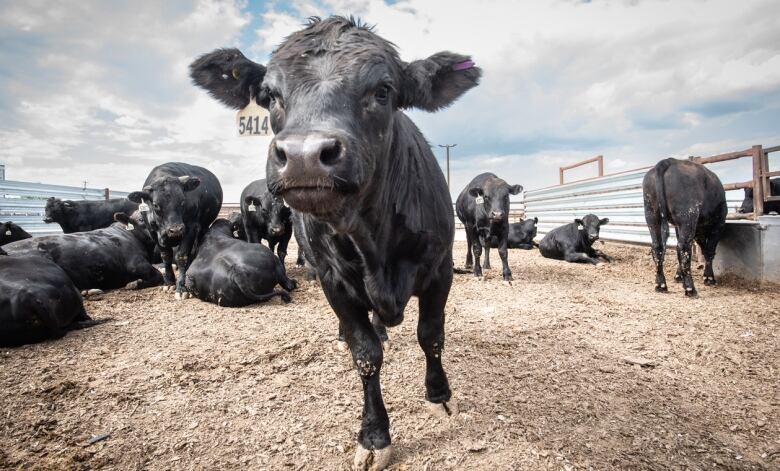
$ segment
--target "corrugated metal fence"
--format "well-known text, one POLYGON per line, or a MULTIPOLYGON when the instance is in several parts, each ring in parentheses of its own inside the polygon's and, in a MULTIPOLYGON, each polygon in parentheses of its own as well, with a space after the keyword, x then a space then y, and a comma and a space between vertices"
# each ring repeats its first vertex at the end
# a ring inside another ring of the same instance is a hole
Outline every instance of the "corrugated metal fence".
POLYGON ((115 191, 107 189, 87 188, 3 180, 0 184, 0 221, 13 221, 34 236, 62 233, 59 225, 55 223, 47 224, 43 222, 44 210, 47 198, 52 197, 73 200, 103 200, 107 197, 112 198, 126 197, 129 193, 115 191))
MULTIPOLYGON (((528 217, 539 217, 538 232, 540 237, 556 227, 569 223, 590 213, 595 214, 601 218, 608 217, 611 221, 600 229, 601 239, 648 245, 652 242, 644 217, 642 183, 644 176, 650 167, 644 168, 537 190, 527 191, 524 195, 525 211, 528 217)), ((728 192, 726 198, 731 211, 742 202, 741 192, 728 192)), ((669 245, 676 245, 674 230, 670 232, 669 245)))

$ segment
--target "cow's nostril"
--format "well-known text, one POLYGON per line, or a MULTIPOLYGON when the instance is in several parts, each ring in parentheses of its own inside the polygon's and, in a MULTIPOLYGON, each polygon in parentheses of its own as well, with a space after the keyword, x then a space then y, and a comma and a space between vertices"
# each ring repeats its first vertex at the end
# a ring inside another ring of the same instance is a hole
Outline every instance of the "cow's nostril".
POLYGON ((339 159, 341 154, 341 145, 338 140, 333 140, 324 144, 319 157, 320 161, 323 165, 330 166, 335 165, 339 159))
POLYGON ((287 156, 285 152, 275 144, 274 147, 274 153, 277 160, 280 164, 285 165, 287 161, 287 156))

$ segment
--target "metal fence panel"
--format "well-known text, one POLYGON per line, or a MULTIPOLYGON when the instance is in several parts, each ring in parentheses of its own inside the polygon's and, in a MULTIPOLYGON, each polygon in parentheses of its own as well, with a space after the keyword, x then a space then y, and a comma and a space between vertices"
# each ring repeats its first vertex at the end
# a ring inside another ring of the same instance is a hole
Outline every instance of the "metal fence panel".
MULTIPOLYGON (((105 189, 74 187, 5 180, 1 180, 0 185, 0 221, 13 221, 34 236, 56 234, 62 232, 58 223, 47 224, 43 222, 44 210, 47 198, 52 197, 73 200, 105 200, 105 189)), ((109 198, 124 198, 130 193, 109 190, 109 198)))

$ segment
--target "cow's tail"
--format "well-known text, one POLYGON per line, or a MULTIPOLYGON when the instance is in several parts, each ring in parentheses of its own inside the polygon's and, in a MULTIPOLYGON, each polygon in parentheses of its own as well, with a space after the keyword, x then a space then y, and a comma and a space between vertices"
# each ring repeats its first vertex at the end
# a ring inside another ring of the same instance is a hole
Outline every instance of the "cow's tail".
POLYGON ((231 281, 236 284, 247 299, 250 299, 256 302, 265 302, 277 296, 281 298, 283 302, 287 303, 291 301, 291 298, 288 292, 281 290, 273 290, 269 292, 262 293, 255 291, 255 287, 253 278, 239 268, 235 266, 231 271, 231 281))
POLYGON ((661 161, 655 166, 656 178, 655 184, 656 196, 657 201, 660 214, 662 220, 668 220, 668 209, 665 192, 664 175, 671 165, 673 159, 668 158, 661 161))

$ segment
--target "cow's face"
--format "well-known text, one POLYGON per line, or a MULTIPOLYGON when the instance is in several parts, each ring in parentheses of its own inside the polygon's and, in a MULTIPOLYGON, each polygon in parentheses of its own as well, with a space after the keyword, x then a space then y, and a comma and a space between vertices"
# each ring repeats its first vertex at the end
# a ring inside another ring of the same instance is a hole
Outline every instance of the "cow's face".
POLYGON ((284 235, 287 224, 290 220, 291 216, 291 210, 280 197, 270 194, 265 198, 262 210, 265 214, 267 224, 267 228, 269 235, 276 237, 284 235))
POLYGON ((744 188, 744 198, 740 208, 738 210, 739 213, 751 213, 754 211, 753 200, 753 188, 744 188))
POLYGON ((148 211, 143 211, 143 216, 148 224, 150 230, 162 247, 173 247, 178 245, 184 236, 185 228, 183 220, 186 201, 186 193, 193 190, 199 186, 200 180, 196 177, 182 176, 180 177, 165 177, 154 180, 141 191, 131 193, 128 197, 131 201, 148 206, 148 211))
POLYGON ((75 205, 73 202, 66 200, 64 201, 57 198, 50 197, 47 200, 45 208, 43 221, 46 223, 60 222, 64 221, 67 217, 75 212, 75 205))
POLYGON ((151 250, 155 244, 154 238, 150 230, 149 225, 140 211, 135 211, 130 215, 120 212, 114 214, 113 219, 117 222, 124 224, 126 229, 132 232, 135 237, 146 247, 151 250))
POLYGON ((539 219, 535 216, 534 218, 523 221, 522 224, 523 231, 526 236, 532 240, 536 237, 538 228, 537 224, 539 219))
POLYGON ((221 50, 205 55, 191 65, 193 80, 229 106, 243 107, 253 96, 260 105, 268 109, 275 136, 270 146, 266 172, 269 191, 282 197, 295 209, 322 217, 334 216, 349 208, 354 208, 357 200, 381 179, 393 143, 396 112, 399 108, 415 107, 431 111, 447 106, 476 84, 481 73, 467 56, 444 52, 423 60, 407 63, 400 60, 394 46, 358 23, 340 16, 313 22, 304 29, 289 36, 273 54, 267 68, 249 61, 237 50, 221 50))
POLYGON ((10 221, 0 224, 0 245, 20 240, 26 239, 31 237, 31 235, 25 231, 19 226, 10 221))
POLYGON ((579 231, 586 237, 588 242, 592 244, 594 242, 599 239, 600 226, 607 224, 610 220, 607 218, 600 219, 595 215, 589 214, 581 219, 575 219, 575 222, 578 226, 579 231))
POLYGON ((509 196, 518 194, 524 188, 520 185, 509 185, 504 180, 497 178, 491 178, 485 182, 482 186, 469 188, 469 194, 475 198, 476 209, 479 214, 485 214, 491 223, 497 223, 508 220, 508 217, 510 205, 509 196))

